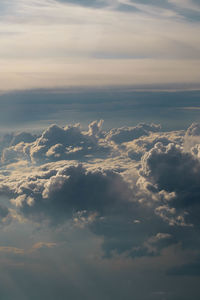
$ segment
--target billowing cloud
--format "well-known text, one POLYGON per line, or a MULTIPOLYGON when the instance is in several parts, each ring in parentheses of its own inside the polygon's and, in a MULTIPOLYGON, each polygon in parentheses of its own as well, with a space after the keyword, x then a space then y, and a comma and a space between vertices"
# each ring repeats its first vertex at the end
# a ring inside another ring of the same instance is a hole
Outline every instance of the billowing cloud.
POLYGON ((200 123, 195 123, 197 122, 193 123, 192 124, 189 128, 188 128, 186 132, 186 136, 200 136, 200 123))
POLYGON ((107 134, 107 139, 111 140, 118 144, 130 141, 136 139, 137 139, 142 136, 147 136, 151 132, 161 131, 159 130, 161 129, 160 125, 153 124, 147 125, 149 124, 140 124, 134 127, 125 127, 113 129, 107 134))
POLYGON ((136 160, 140 160, 143 155, 148 151, 152 149, 156 143, 161 143, 165 146, 166 146, 171 143, 173 143, 177 144, 181 146, 183 144, 184 140, 184 133, 183 133, 179 131, 177 132, 172 132, 168 133, 166 132, 162 132, 154 133, 150 132, 150 134, 141 137, 129 142, 124 143, 122 147, 125 147, 129 157, 136 160))
POLYGON ((199 230, 200 225, 198 215, 200 208, 199 197, 200 163, 198 159, 190 153, 184 152, 182 148, 174 144, 170 144, 165 146, 158 142, 152 149, 143 156, 142 161, 142 168, 140 173, 147 182, 143 185, 156 198, 161 200, 161 205, 156 207, 155 212, 168 223, 175 226, 192 227, 199 230))
MULTIPOLYGON (((80 228, 88 227, 91 231, 98 236, 103 236, 104 240, 103 247, 106 256, 110 256, 115 251, 119 253, 127 252, 130 256, 156 255, 163 248, 165 244, 158 244, 151 237, 158 234, 157 228, 166 232, 167 227, 160 217, 153 213, 152 207, 144 206, 139 203, 136 195, 132 186, 135 180, 132 178, 133 183, 131 185, 126 179, 124 175, 113 170, 103 169, 98 166, 87 165, 83 166, 63 161, 61 165, 56 163, 43 165, 42 169, 38 169, 36 175, 30 175, 21 179, 16 185, 15 181, 8 184, 11 195, 11 202, 23 217, 45 225, 46 223, 54 227, 58 227, 68 222, 73 226, 80 228), (153 240, 154 246, 152 249, 149 245, 153 240), (149 219, 148 215, 154 214, 149 219), (43 170, 48 168, 48 172, 43 170)), ((163 237, 168 233, 163 233, 163 237)))
POLYGON ((109 145, 102 144, 99 138, 100 130, 101 132, 102 121, 93 121, 89 126, 88 132, 83 132, 81 129, 79 124, 66 126, 65 128, 60 127, 56 125, 52 125, 42 133, 42 135, 36 139, 31 136, 27 136, 26 133, 22 133, 14 137, 14 138, 11 142, 11 146, 4 149, 2 156, 2 162, 6 163, 21 158, 27 159, 33 162, 37 162, 54 161, 65 159, 80 159, 85 157, 88 155, 92 155, 95 153, 96 156, 106 154, 109 152, 109 145), (30 143, 30 139, 34 140, 34 142, 30 143))
POLYGON ((18 134, 18 142, 3 150, 2 161, 5 165, 9 174, 9 181, 4 173, 0 187, 1 194, 10 198, 11 203, 22 217, 41 224, 49 224, 54 227, 59 227, 69 221, 76 228, 88 228, 93 234, 104 237, 103 249, 106 255, 111 256, 114 250, 119 253, 127 252, 132 256, 153 255, 158 254, 162 247, 158 249, 147 247, 148 241, 152 236, 156 236, 158 227, 165 232, 167 227, 160 217, 153 213, 151 220, 146 216, 152 212, 152 208, 144 207, 146 212, 141 215, 143 207, 139 202, 139 192, 136 186, 137 176, 135 163, 128 157, 126 148, 114 143, 111 136, 118 131, 121 142, 147 136, 153 131, 158 131, 161 126, 144 124, 129 128, 122 128, 106 132, 102 131, 102 121, 94 121, 88 125, 88 131, 83 131, 79 125, 67 126, 63 128, 56 125, 51 126, 32 142, 27 142, 23 139, 26 134, 18 134), (22 173, 18 173, 18 180, 13 170, 14 162, 18 163, 25 159, 31 168, 24 169, 22 173), (80 166, 80 160, 84 161, 80 166), (134 234, 134 239, 130 238, 134 234))
POLYGON ((21 211, 26 214, 31 215, 35 218, 44 219, 43 215, 59 223, 62 222, 68 217, 79 211, 97 212, 97 214, 101 216, 106 211, 108 214, 115 210, 119 202, 119 206, 124 200, 124 206, 129 199, 130 192, 126 184, 120 176, 111 171, 88 171, 80 166, 67 167, 57 172, 56 175, 52 176, 47 180, 42 179, 35 182, 30 180, 18 187, 18 191, 24 196, 23 200, 19 195, 15 200, 13 198, 12 202, 19 206, 21 211))
POLYGON ((195 238, 188 242, 199 230, 199 221, 196 213, 200 210, 199 199, 200 162, 193 148, 193 152, 184 152, 184 142, 185 137, 183 131, 165 132, 159 132, 160 126, 152 124, 142 124, 138 126, 102 131, 102 121, 89 124, 88 131, 83 131, 79 125, 60 127, 56 125, 52 125, 31 142, 25 142, 24 136, 30 138, 27 134, 18 135, 18 143, 3 150, 2 160, 5 171, 1 173, 0 191, 2 196, 9 198, 12 209, 2 209, 2 213, 10 215, 9 220, 29 220, 35 224, 51 227, 53 231, 66 226, 83 230, 87 229, 96 236, 103 238, 102 248, 106 257, 111 257, 116 253, 120 254, 124 253, 130 257, 157 256, 167 247, 180 243, 184 248, 187 244, 196 249, 199 244, 198 239, 195 238), (130 152, 138 153, 137 159, 133 158, 130 152))
POLYGON ((187 130, 185 134, 184 141, 184 149, 187 151, 191 151, 198 156, 198 146, 200 143, 200 123, 194 122, 196 123, 192 123, 190 127, 187 130), (191 148, 195 147, 194 148, 194 149, 191 148))

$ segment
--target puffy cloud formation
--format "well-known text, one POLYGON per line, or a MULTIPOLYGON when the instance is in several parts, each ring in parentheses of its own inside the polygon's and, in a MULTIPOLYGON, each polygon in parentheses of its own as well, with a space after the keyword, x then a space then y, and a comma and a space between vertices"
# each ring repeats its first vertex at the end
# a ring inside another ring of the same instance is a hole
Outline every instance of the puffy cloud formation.
POLYGON ((65 128, 60 127, 56 125, 52 125, 43 132, 41 136, 36 139, 32 136, 25 133, 22 133, 14 137, 11 142, 9 147, 4 149, 2 156, 2 162, 6 163, 7 162, 15 161, 19 159, 26 159, 35 162, 41 163, 47 161, 55 161, 65 159, 80 159, 86 157, 87 155, 91 155, 95 154, 95 156, 102 155, 108 152, 109 148, 101 143, 99 136, 103 122, 104 121, 95 121, 89 124, 89 131, 87 132, 82 131, 79 124, 66 126, 65 128))
POLYGON ((108 170, 100 166, 87 164, 83 165, 78 165, 74 162, 61 161, 63 163, 53 163, 44 165, 36 168, 35 172, 21 177, 18 181, 10 175, 10 182, 2 182, 0 189, 1 192, 9 195, 12 204, 21 215, 25 218, 41 224, 47 224, 56 228, 70 221, 72 226, 83 228, 87 226, 92 232, 98 236, 103 236, 104 240, 103 247, 105 255, 109 257, 115 251, 119 253, 127 252, 130 256, 156 255, 162 249, 164 244, 158 243, 150 238, 159 233, 157 230, 167 231, 167 227, 161 218, 155 214, 149 217, 152 213, 152 209, 139 204, 138 200, 132 185, 137 180, 132 178, 132 184, 129 183, 124 173, 117 172, 113 169, 108 170), (153 241, 154 247, 149 246, 153 241), (8 191, 5 191, 6 184, 8 191))
POLYGON ((148 136, 150 132, 155 132, 160 131, 161 127, 160 125, 152 124, 149 125, 147 124, 142 123, 134 127, 127 127, 117 128, 110 130, 107 135, 107 139, 111 140, 118 144, 134 140, 135 139, 137 139, 142 136, 148 136))
POLYGON ((49 219, 56 223, 62 222, 80 211, 94 212, 101 216, 105 214, 110 214, 124 204, 124 206, 129 199, 131 194, 127 184, 120 175, 112 171, 104 170, 89 170, 79 165, 69 165, 62 168, 52 168, 49 172, 45 172, 42 174, 28 177, 14 188, 13 193, 16 197, 11 200, 25 215, 41 221, 45 219, 49 219))
POLYGON ((161 143, 166 146, 170 143, 175 143, 179 145, 182 145, 184 138, 182 132, 170 132, 170 134, 165 132, 160 132, 158 133, 151 133, 147 136, 143 136, 139 138, 129 142, 124 143, 123 145, 128 153, 129 157, 136 160, 140 160, 143 155, 148 151, 152 149, 156 143, 161 143))
POLYGON ((190 127, 188 128, 186 132, 186 136, 200 136, 200 123, 192 123, 190 127))
POLYGON ((2 153, 3 149, 14 146, 22 142, 26 143, 30 143, 34 141, 36 138, 36 136, 31 134, 32 133, 24 132, 20 132, 18 133, 8 133, 4 135, 0 138, 0 153, 2 153))
POLYGON ((168 197, 164 197, 163 205, 157 208, 157 213, 171 224, 178 224, 184 226, 200 225, 198 215, 200 211, 200 201, 199 203, 200 195, 199 185, 200 179, 200 161, 190 153, 183 152, 183 150, 180 146, 173 144, 169 144, 166 146, 158 142, 152 149, 143 156, 142 161, 142 169, 140 174, 149 182, 149 189, 151 189, 152 193, 158 194, 164 191, 168 197), (177 212, 178 216, 175 216, 177 212))
POLYGON ((24 132, 19 132, 21 133, 13 134, 12 140, 11 138, 10 146, 14 146, 21 142, 28 143, 29 143, 33 142, 36 138, 37 137, 31 134, 32 133, 24 132))
POLYGON ((19 136, 8 147, 3 150, 2 161, 7 163, 2 166, 0 177, 0 193, 2 197, 9 197, 12 209, 2 206, 2 219, 17 220, 29 220, 42 226, 50 226, 53 230, 67 226, 82 229, 87 228, 92 234, 103 238, 103 248, 105 256, 110 257, 115 253, 125 253, 131 257, 152 256, 158 256, 166 248, 173 244, 180 243, 184 247, 199 247, 200 242, 198 238, 200 222, 198 217, 200 210, 199 199, 200 163, 198 156, 198 145, 190 152, 186 152, 184 146, 185 132, 181 131, 171 132, 158 132, 160 126, 141 124, 135 127, 115 129, 107 132, 102 131, 102 122, 93 121, 89 126, 88 131, 83 131, 79 125, 67 126, 63 128, 53 124, 39 136, 32 141, 27 141, 33 137, 23 133, 19 136), (138 154, 137 160, 133 155, 138 154))
POLYGON ((185 134, 184 141, 184 149, 187 151, 191 151, 193 154, 198 156, 198 146, 200 143, 200 123, 192 123, 192 124, 187 130, 185 134))
POLYGON ((143 156, 142 161, 142 170, 143 174, 151 180, 153 184, 155 183, 160 191, 163 189, 169 192, 173 191, 178 192, 184 191, 186 188, 185 182, 190 183, 189 186, 193 186, 192 182, 199 182, 198 174, 199 176, 200 165, 199 161, 193 157, 188 153, 184 153, 178 145, 172 144, 165 146, 161 143, 157 143, 152 149, 143 156))
MULTIPOLYGON (((194 147, 199 144, 200 144, 200 123, 192 123, 190 127, 187 130, 185 134, 184 141, 184 147, 186 151, 191 151, 195 154, 195 151, 193 152, 192 149, 194 147)), ((197 147, 198 149, 198 146, 197 147)))

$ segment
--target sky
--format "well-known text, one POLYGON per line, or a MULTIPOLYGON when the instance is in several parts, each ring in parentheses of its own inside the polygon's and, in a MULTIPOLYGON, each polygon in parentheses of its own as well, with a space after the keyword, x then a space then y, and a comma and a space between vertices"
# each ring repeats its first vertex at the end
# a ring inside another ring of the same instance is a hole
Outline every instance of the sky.
POLYGON ((189 84, 199 88, 199 59, 200 1, 184 0, 142 1, 120 0, 61 1, 51 0, 1 0, 0 39, 1 44, 0 55, 1 71, 0 84, 0 90, 9 90, 35 88, 77 86, 134 85, 167 85, 175 83, 182 86, 189 84))
POLYGON ((78 299, 97 300, 200 300, 200 187, 200 0, 0 0, 0 300, 55 300, 78 299))

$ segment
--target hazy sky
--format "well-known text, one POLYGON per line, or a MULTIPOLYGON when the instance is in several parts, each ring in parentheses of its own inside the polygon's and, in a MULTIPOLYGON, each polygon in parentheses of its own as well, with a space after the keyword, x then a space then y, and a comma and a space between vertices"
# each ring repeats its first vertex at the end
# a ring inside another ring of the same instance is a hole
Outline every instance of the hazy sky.
POLYGON ((161 0, 157 1, 105 0, 75 1, 59 0, 1 0, 0 7, 0 63, 1 67, 0 80, 0 90, 21 89, 35 87, 60 87, 86 85, 133 85, 181 83, 190 83, 199 86, 200 71, 200 3, 196 0, 161 0))
POLYGON ((200 104, 200 0, 10 0, 0 0, 0 300, 122 300, 200 300, 200 291, 200 104))

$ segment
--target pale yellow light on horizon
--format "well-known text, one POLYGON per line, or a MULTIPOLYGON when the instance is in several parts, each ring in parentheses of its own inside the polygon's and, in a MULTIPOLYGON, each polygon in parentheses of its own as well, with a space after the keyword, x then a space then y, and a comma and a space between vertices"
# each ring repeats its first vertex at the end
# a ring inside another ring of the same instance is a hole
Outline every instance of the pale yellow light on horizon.
POLYGON ((147 5, 144 12, 127 13, 106 9, 95 9, 58 3, 46 0, 36 1, 30 1, 18 0, 16 16, 12 14, 0 19, 0 91, 34 88, 46 88, 76 86, 132 85, 188 84, 200 84, 200 24, 192 24, 171 14, 163 9, 163 15, 147 15, 147 5), (37 3, 45 3, 44 9, 37 3))
POLYGON ((36 88, 50 88, 76 86, 92 86, 125 85, 145 85, 168 84, 191 84, 200 84, 200 61, 189 61, 183 60, 177 61, 170 60, 166 61, 152 60, 148 59, 144 60, 113 60, 109 61, 104 59, 98 60, 79 60, 78 63, 74 62, 68 62, 64 61, 59 64, 55 64, 47 61, 47 63, 35 61, 35 63, 28 61, 13 61, 11 65, 6 65, 2 67, 0 74, 0 90, 10 90, 36 88), (14 66, 15 72, 12 71, 14 66))

